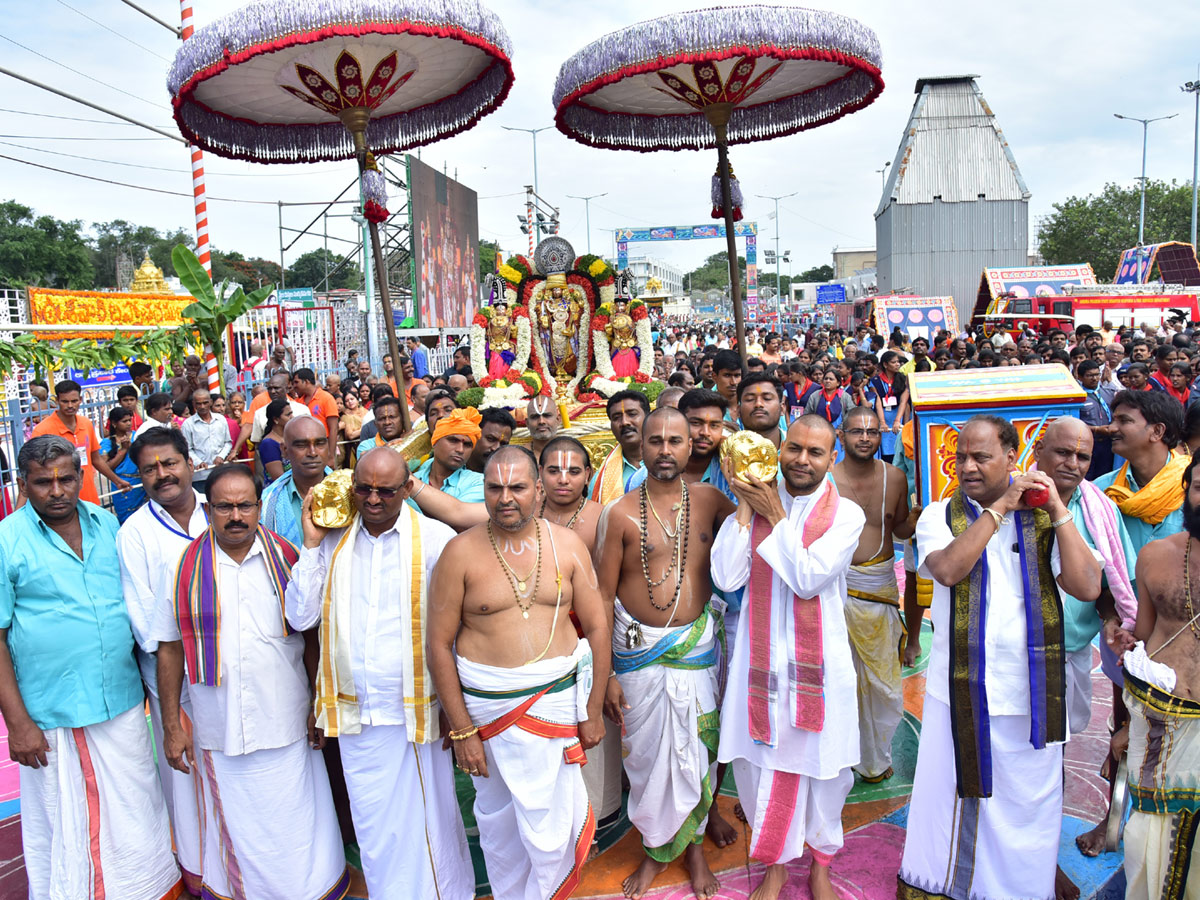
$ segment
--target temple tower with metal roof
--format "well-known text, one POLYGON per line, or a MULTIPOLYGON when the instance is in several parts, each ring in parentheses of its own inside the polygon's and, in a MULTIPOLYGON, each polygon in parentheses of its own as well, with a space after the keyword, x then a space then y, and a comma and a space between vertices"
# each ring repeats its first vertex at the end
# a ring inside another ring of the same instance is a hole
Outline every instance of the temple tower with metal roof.
POLYGON ((1029 193, 1006 139, 972 75, 920 78, 915 85, 916 99, 889 173, 875 218, 879 294, 902 291, 928 296, 954 296, 961 323, 969 322, 982 269, 991 266, 1023 267, 1028 264, 1029 222, 1029 193))

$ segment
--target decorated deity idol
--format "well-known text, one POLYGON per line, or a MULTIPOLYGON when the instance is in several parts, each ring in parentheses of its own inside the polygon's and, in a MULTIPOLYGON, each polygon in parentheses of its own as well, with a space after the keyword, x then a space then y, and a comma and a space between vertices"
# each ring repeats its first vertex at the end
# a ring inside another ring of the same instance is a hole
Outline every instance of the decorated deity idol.
POLYGON ((509 315, 507 302, 498 299, 492 306, 491 318, 486 329, 486 337, 488 345, 488 375, 493 378, 504 378, 515 359, 518 335, 516 322, 509 315))
POLYGON ((617 377, 634 377, 639 369, 640 359, 634 321, 627 309, 627 301, 623 298, 617 298, 614 303, 614 310, 608 322, 604 327, 605 335, 609 344, 613 369, 617 377))
POLYGON ((568 283, 567 274, 575 260, 570 244, 562 238, 552 237, 542 241, 535 250, 534 263, 546 279, 534 291, 531 307, 546 355, 545 363, 550 376, 561 385, 566 385, 582 373, 580 361, 581 352, 586 355, 586 325, 589 315, 589 304, 583 290, 579 286, 568 283))

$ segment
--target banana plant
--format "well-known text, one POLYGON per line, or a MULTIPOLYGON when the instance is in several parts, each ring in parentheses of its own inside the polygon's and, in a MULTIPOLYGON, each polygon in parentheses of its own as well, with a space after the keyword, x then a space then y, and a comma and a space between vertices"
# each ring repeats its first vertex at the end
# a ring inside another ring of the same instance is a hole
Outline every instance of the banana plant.
POLYGON ((181 243, 172 250, 172 263, 183 287, 196 299, 182 310, 182 315, 192 320, 195 332, 216 357, 222 393, 224 393, 225 334, 227 327, 247 311, 262 303, 274 289, 274 285, 265 285, 248 294, 236 282, 230 290, 230 282, 224 281, 217 287, 192 250, 181 243))

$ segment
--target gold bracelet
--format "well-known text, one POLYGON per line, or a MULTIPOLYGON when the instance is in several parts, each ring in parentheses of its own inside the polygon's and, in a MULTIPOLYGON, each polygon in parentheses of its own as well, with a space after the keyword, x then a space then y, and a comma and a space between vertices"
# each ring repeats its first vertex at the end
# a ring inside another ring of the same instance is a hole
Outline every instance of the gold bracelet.
POLYGON ((452 741, 464 741, 476 735, 480 731, 478 726, 472 725, 471 727, 455 731, 453 730, 449 732, 449 736, 452 741))

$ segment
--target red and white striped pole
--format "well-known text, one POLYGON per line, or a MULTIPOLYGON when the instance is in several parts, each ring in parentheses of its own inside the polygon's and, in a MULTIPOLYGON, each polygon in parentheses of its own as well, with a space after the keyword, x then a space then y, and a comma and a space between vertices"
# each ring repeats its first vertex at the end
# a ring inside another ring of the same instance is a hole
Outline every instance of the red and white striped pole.
MULTIPOLYGON (((191 160, 197 243, 197 258, 211 278, 211 255, 209 243, 206 191, 202 150, 193 145, 189 145, 191 160)), ((205 366, 207 373, 208 389, 213 392, 220 391, 220 374, 217 360, 212 347, 205 347, 205 366)), ((192 0, 181 0, 181 37, 184 41, 190 38, 194 32, 192 4, 192 0)))

